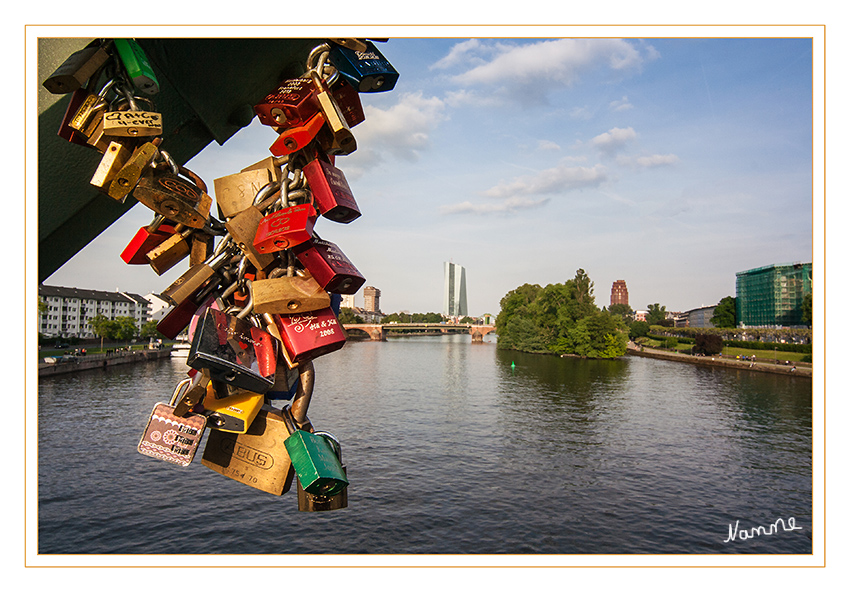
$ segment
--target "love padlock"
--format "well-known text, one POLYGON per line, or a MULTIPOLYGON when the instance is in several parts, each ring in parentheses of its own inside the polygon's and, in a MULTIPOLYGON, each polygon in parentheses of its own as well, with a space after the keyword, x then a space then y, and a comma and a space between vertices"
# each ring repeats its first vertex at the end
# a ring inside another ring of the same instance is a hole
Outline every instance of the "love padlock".
POLYGON ((278 314, 272 315, 279 332, 283 345, 290 360, 296 363, 322 356, 342 348, 346 341, 346 336, 332 309, 327 308, 302 314, 292 315, 278 314))
POLYGON ((342 171, 326 160, 321 155, 304 166, 303 173, 312 192, 316 208, 323 217, 339 223, 349 223, 358 218, 361 214, 347 181, 342 171))
POLYGON ((311 239, 315 222, 318 216, 314 207, 310 204, 301 204, 281 209, 265 216, 258 225, 253 243, 254 247, 261 253, 269 253, 291 248, 301 244, 311 239))
POLYGON ((339 294, 355 294, 365 282, 365 278, 356 268, 336 244, 318 238, 314 238, 304 243, 299 245, 292 249, 298 259, 322 287, 326 291, 339 294))

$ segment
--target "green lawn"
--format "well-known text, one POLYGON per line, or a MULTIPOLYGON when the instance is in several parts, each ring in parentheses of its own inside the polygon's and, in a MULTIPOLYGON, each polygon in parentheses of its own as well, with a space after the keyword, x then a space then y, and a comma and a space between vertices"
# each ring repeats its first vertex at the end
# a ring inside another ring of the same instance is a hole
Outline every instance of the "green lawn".
MULTIPOLYGON (((770 350, 752 349, 729 347, 724 346, 723 351, 723 357, 750 356, 756 355, 756 360, 771 361, 775 359, 781 362, 787 361, 796 363, 800 362, 807 354, 795 352, 790 352, 776 351, 774 356, 774 351, 770 350)), ((686 353, 692 348, 692 344, 679 343, 673 351, 680 353, 686 353)), ((664 349, 661 340, 650 338, 647 346, 664 349)))

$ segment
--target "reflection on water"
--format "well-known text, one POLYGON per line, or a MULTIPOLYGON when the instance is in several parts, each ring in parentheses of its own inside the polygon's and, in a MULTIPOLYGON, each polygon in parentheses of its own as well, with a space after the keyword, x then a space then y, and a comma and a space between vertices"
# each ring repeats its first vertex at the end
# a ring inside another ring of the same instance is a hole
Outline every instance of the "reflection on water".
POLYGON ((154 402, 166 400, 185 372, 184 362, 165 361, 44 380, 39 386, 39 550, 43 553, 541 553, 811 553, 811 380, 701 367, 642 358, 594 361, 500 351, 492 342, 473 345, 465 334, 349 343, 342 350, 316 360, 316 389, 309 415, 316 428, 331 431, 340 439, 351 485, 347 510, 313 514, 298 512, 294 492, 276 498, 211 472, 197 460, 185 470, 139 454, 134 450, 154 402), (730 522, 749 528, 792 516, 803 530, 725 543, 730 522))

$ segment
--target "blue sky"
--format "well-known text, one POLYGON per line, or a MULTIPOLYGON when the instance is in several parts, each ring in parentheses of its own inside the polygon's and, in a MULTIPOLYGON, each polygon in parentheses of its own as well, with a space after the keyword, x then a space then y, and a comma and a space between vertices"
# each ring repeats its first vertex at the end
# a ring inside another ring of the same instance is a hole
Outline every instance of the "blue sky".
MULTIPOLYGON (((320 218, 315 231, 339 245, 372 285, 382 290, 382 311, 441 311, 443 261, 451 260, 466 267, 470 314, 499 313, 499 299, 522 283, 563 283, 582 267, 594 282, 597 305, 608 305, 611 283, 624 278, 635 310, 657 301, 676 312, 714 303, 735 291, 735 272, 774 263, 812 260, 812 41, 804 38, 458 38, 393 38, 378 47, 401 74, 393 92, 361 94, 367 120, 353 129, 359 149, 336 162, 348 179, 363 216, 347 226, 320 218)), ((161 291, 187 268, 186 262, 161 277, 146 267, 125 265, 118 256, 137 229, 151 221, 152 213, 139 204, 44 283, 141 293, 161 291)), ((214 143, 186 165, 212 186, 214 180, 267 157, 277 133, 255 121, 221 147, 214 143)))

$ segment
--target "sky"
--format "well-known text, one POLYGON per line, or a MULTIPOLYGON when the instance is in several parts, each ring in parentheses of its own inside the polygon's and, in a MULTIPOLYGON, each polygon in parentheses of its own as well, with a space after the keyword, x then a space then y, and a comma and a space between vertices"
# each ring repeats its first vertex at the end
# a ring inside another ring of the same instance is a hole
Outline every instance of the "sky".
MULTIPOLYGON (((397 36, 377 47, 401 74, 392 92, 360 94, 367 120, 352 129, 359 148, 336 161, 349 183, 363 216, 347 225, 320 218, 314 230, 324 239, 336 243, 372 285, 381 290, 381 311, 442 312, 443 261, 465 266, 470 315, 498 314, 500 300, 519 285, 563 283, 583 268, 593 282, 597 306, 608 306, 613 281, 626 280, 631 308, 639 311, 656 302, 675 312, 716 304, 724 296, 735 296, 735 272, 778 263, 813 261, 812 143, 813 47, 811 38, 552 37, 517 35, 509 27, 500 37, 468 36, 397 36)), ((140 203, 43 282, 50 285, 139 293, 160 292, 189 267, 187 261, 160 277, 147 267, 126 265, 118 256, 137 230, 151 221, 154 214, 140 203)), ((267 157, 277 134, 256 119, 222 146, 213 143, 187 164, 213 190, 214 181, 267 157)), ((355 301, 363 306, 362 288, 355 301)))

